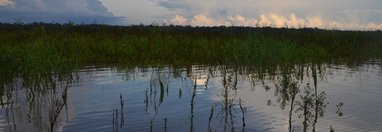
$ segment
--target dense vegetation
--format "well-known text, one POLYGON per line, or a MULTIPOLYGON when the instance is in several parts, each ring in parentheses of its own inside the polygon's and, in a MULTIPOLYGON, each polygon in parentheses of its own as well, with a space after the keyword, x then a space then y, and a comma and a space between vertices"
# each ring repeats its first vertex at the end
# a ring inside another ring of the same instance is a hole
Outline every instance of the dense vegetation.
POLYGON ((200 27, 178 26, 116 26, 98 25, 46 24, 36 23, 27 25, 17 24, 0 24, 0 76, 11 74, 33 73, 37 71, 56 72, 65 72, 80 66, 103 64, 132 64, 136 65, 177 64, 184 65, 188 64, 227 65, 270 65, 288 63, 304 63, 312 61, 321 62, 335 62, 335 60, 365 60, 382 57, 382 31, 352 31, 324 30, 307 28, 303 29, 269 28, 231 27, 200 27))

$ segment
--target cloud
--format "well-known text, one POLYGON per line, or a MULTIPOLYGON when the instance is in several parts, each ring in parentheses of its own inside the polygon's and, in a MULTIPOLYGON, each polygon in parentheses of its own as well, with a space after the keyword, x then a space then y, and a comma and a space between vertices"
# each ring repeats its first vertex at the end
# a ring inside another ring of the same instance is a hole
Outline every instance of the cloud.
POLYGON ((186 25, 187 23, 187 19, 184 17, 180 15, 175 15, 170 21, 171 24, 178 25, 186 25))
POLYGON ((246 18, 242 16, 238 15, 234 15, 236 16, 231 16, 227 17, 228 21, 232 22, 231 23, 230 25, 237 26, 251 26, 256 25, 258 21, 255 19, 246 18))
POLYGON ((297 14, 307 14, 333 13, 352 10, 377 10, 381 9, 382 1, 372 0, 361 0, 363 1, 355 0, 311 0, 307 1, 301 0, 240 0, 151 0, 159 6, 174 10, 185 10, 192 14, 206 14, 210 15, 223 10, 227 11, 228 13, 245 14, 246 11, 248 15, 249 14, 254 14, 258 15, 260 14, 271 13, 271 12, 285 15, 293 12, 297 14))
MULTIPOLYGON (((32 22, 52 22, 65 23, 69 21, 76 23, 98 23, 115 24, 124 19, 120 17, 116 17, 111 13, 108 10, 105 6, 103 6, 102 2, 98 0, 12 0, 14 1, 4 0, 12 3, 12 7, 8 6, 0 7, 0 22, 6 22, 10 23, 15 22, 23 22, 27 23, 32 22)), ((3 3, 7 3, 3 0, 0 0, 2 4, 3 3)))
POLYGON ((13 6, 14 3, 12 1, 8 0, 0 0, 0 6, 13 6))
POLYGON ((207 17, 208 16, 202 15, 196 15, 191 21, 191 25, 200 26, 216 26, 221 24, 217 23, 217 20, 212 19, 207 17))
POLYGON ((190 19, 180 15, 175 16, 169 20, 164 20, 164 22, 171 22, 168 24, 180 25, 203 26, 238 26, 261 27, 269 27, 267 26, 279 28, 283 27, 294 28, 302 28, 306 27, 315 28, 315 27, 323 29, 336 29, 359 30, 382 30, 382 23, 378 24, 378 23, 371 22, 366 24, 356 23, 345 23, 332 20, 325 19, 319 16, 313 16, 304 18, 300 17, 293 13, 287 16, 284 16, 273 13, 263 14, 256 18, 247 18, 243 16, 238 15, 225 17, 216 18, 205 15, 200 14, 195 16, 190 19))
MULTIPOLYGON (((364 27, 378 23, 382 23, 382 1, 378 0, 327 0, 279 0, 200 0, 151 0, 159 6, 175 11, 184 16, 189 16, 190 22, 195 19, 194 26, 203 23, 206 25, 216 25, 216 23, 226 23, 226 21, 233 25, 254 25, 254 18, 257 24, 264 25, 271 25, 276 27, 285 26, 286 24, 291 27, 306 26, 330 27, 335 25, 348 28, 352 25, 359 27, 364 27), (214 24, 210 23, 215 20, 214 24), (196 18, 192 17, 199 16, 196 18)), ((375 26, 369 26, 376 28, 375 26)))

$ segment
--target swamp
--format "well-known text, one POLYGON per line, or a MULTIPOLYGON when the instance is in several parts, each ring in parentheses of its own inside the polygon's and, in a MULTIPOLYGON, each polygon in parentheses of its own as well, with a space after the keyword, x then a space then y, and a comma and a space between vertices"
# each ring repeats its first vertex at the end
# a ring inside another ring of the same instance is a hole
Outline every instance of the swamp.
POLYGON ((207 27, 140 25, 124 26, 115 26, 96 24, 81 25, 35 23, 31 24, 0 24, 0 131, 82 131, 152 131, 175 132, 180 131, 261 131, 382 131, 382 99, 382 31, 357 31, 327 30, 312 28, 232 27, 207 27))

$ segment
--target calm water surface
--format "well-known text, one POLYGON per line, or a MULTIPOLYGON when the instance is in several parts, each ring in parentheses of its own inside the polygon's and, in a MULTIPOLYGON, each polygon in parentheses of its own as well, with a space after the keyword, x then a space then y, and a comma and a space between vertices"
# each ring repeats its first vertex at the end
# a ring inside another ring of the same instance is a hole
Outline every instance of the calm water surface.
POLYGON ((177 131, 303 131, 382 131, 382 71, 380 62, 369 62, 362 64, 353 65, 315 64, 291 65, 283 65, 272 67, 237 67, 196 65, 185 67, 164 66, 160 67, 129 67, 125 68, 90 66, 77 70, 70 75, 60 76, 49 75, 44 77, 33 77, 32 79, 14 78, 12 83, 4 84, 3 94, 0 112, 0 131, 90 131, 177 131))

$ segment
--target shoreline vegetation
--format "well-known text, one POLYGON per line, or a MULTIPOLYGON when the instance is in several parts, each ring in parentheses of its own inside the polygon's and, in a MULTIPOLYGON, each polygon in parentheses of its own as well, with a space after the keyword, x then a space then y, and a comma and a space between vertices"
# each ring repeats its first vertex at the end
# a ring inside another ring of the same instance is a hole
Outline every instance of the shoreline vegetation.
MULTIPOLYGON (((292 132, 296 128, 315 131, 317 122, 324 115, 326 107, 326 93, 318 88, 318 80, 324 78, 331 73, 325 68, 337 64, 355 68, 364 64, 376 64, 382 67, 382 31, 353 31, 325 30, 309 28, 297 29, 263 27, 264 28, 236 27, 207 27, 139 25, 135 26, 111 26, 94 24, 90 25, 56 24, 35 23, 26 25, 22 24, 0 24, 0 96, 0 106, 5 109, 8 122, 13 122, 14 127, 9 127, 9 131, 16 130, 15 122, 19 120, 23 121, 22 116, 14 119, 13 112, 18 113, 23 110, 27 110, 28 121, 35 126, 45 126, 36 128, 40 131, 53 131, 58 129, 63 120, 58 120, 68 113, 67 102, 71 96, 68 89, 80 82, 82 76, 92 76, 92 71, 97 70, 97 66, 106 67, 110 66, 112 71, 123 73, 127 80, 139 70, 144 73, 152 66, 152 73, 150 80, 150 89, 146 88, 146 110, 148 105, 148 94, 152 98, 152 89, 155 89, 154 97, 158 99, 159 104, 150 107, 157 110, 163 101, 167 100, 169 85, 167 78, 171 77, 194 80, 191 104, 190 129, 194 129, 194 120, 193 115, 197 83, 196 77, 202 78, 201 71, 206 75, 205 90, 207 90, 209 79, 220 76, 222 87, 214 86, 223 91, 220 95, 225 112, 225 119, 234 122, 231 110, 235 110, 235 99, 242 116, 242 131, 245 131, 245 107, 241 107, 241 97, 236 98, 237 85, 239 80, 248 80, 254 89, 257 82, 261 82, 266 90, 275 89, 275 98, 281 109, 289 109, 288 117, 288 130, 292 132), (18 104, 18 95, 25 95, 26 104, 22 102, 18 104), (274 87, 265 85, 264 80, 274 82, 274 87), (236 95, 231 97, 229 90, 236 95)), ((218 110, 220 105, 213 105, 211 109, 210 117, 208 121, 208 130, 212 130, 214 126, 210 126, 212 116, 217 117, 213 110, 218 110)), ((113 110, 113 128, 118 128, 118 109, 113 110)), ((124 120, 122 94, 120 94, 121 114, 121 125, 124 120)), ((343 102, 337 104, 337 115, 342 116, 342 108, 343 102)), ((179 100, 183 90, 179 89, 179 100)), ((164 125, 166 130, 167 116, 164 125)), ((330 125, 330 131, 335 130, 330 125)), ((153 118, 150 125, 152 129, 153 118)), ((267 104, 271 105, 270 99, 267 104)), ((232 124, 230 130, 234 129, 232 124)))
POLYGON ((14 77, 27 74, 51 72, 56 73, 67 73, 82 66, 111 64, 124 65, 209 65, 264 66, 286 64, 301 64, 313 62, 318 63, 335 63, 341 61, 357 62, 382 58, 382 31, 353 31, 325 30, 313 28, 292 29, 264 27, 260 28, 248 27, 212 27, 168 26, 143 25, 127 26, 112 26, 95 24, 87 25, 59 24, 35 23, 33 24, 0 24, 0 78, 4 79, 8 74, 14 77))

